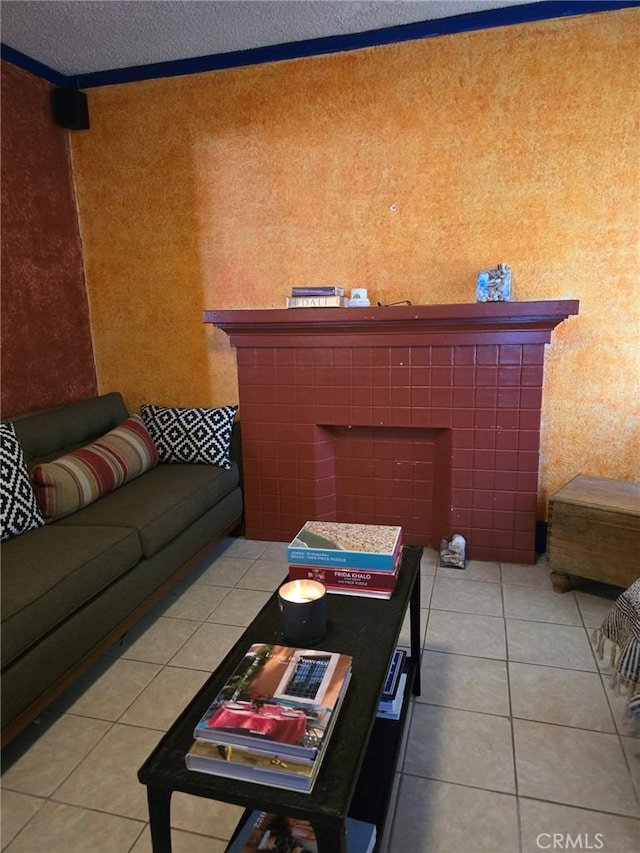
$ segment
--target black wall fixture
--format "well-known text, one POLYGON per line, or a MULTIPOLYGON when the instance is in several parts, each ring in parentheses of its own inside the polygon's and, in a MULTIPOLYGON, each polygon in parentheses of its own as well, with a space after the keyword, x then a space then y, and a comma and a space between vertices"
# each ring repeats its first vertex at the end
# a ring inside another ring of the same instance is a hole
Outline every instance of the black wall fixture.
POLYGON ((90 128, 87 95, 78 89, 68 88, 54 88, 52 98, 54 119, 55 123, 70 130, 85 130, 90 128))

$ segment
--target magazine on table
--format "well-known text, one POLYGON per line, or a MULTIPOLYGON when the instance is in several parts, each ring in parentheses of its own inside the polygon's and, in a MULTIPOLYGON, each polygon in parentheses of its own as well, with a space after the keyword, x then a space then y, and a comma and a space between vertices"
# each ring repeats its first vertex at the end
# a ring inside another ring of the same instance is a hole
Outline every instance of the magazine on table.
MULTIPOLYGON (((318 853, 318 846, 312 824, 306 820, 257 811, 252 811, 237 836, 228 846, 225 853, 257 853, 264 850, 271 850, 280 853, 318 853)), ((347 853, 372 853, 376 840, 376 825, 348 817, 346 823, 347 853)))
POLYGON ((348 655, 314 649, 302 649, 281 645, 254 643, 249 649, 194 729, 194 739, 265 752, 284 758, 314 760, 323 748, 335 723, 351 674, 352 658, 348 655))

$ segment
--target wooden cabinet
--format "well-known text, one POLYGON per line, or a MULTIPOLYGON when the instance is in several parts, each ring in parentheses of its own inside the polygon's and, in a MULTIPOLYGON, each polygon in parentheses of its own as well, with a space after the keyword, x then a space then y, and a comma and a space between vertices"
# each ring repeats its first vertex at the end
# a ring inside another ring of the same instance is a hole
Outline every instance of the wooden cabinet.
POLYGON ((573 479, 550 498, 547 550, 547 560, 554 590, 561 592, 571 588, 570 575, 598 581, 626 588, 640 576, 640 484, 612 479, 580 475, 573 479))

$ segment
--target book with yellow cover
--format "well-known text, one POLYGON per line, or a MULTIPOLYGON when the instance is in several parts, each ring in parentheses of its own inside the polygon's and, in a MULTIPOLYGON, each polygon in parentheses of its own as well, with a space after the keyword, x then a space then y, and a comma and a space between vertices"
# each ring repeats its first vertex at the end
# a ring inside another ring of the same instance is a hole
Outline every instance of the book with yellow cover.
POLYGON ((195 740, 185 758, 185 762, 188 769, 295 791, 310 792, 313 786, 321 765, 321 760, 296 760, 260 750, 254 750, 199 740, 195 740))

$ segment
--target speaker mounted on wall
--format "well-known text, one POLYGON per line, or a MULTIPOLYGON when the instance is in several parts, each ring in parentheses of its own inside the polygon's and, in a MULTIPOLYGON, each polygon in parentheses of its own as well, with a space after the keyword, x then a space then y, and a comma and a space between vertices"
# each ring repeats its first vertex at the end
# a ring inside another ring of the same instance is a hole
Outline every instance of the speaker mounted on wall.
POLYGON ((69 88, 54 88, 53 93, 53 111, 55 124, 70 130, 85 130, 90 128, 87 97, 85 93, 77 89, 69 88))

